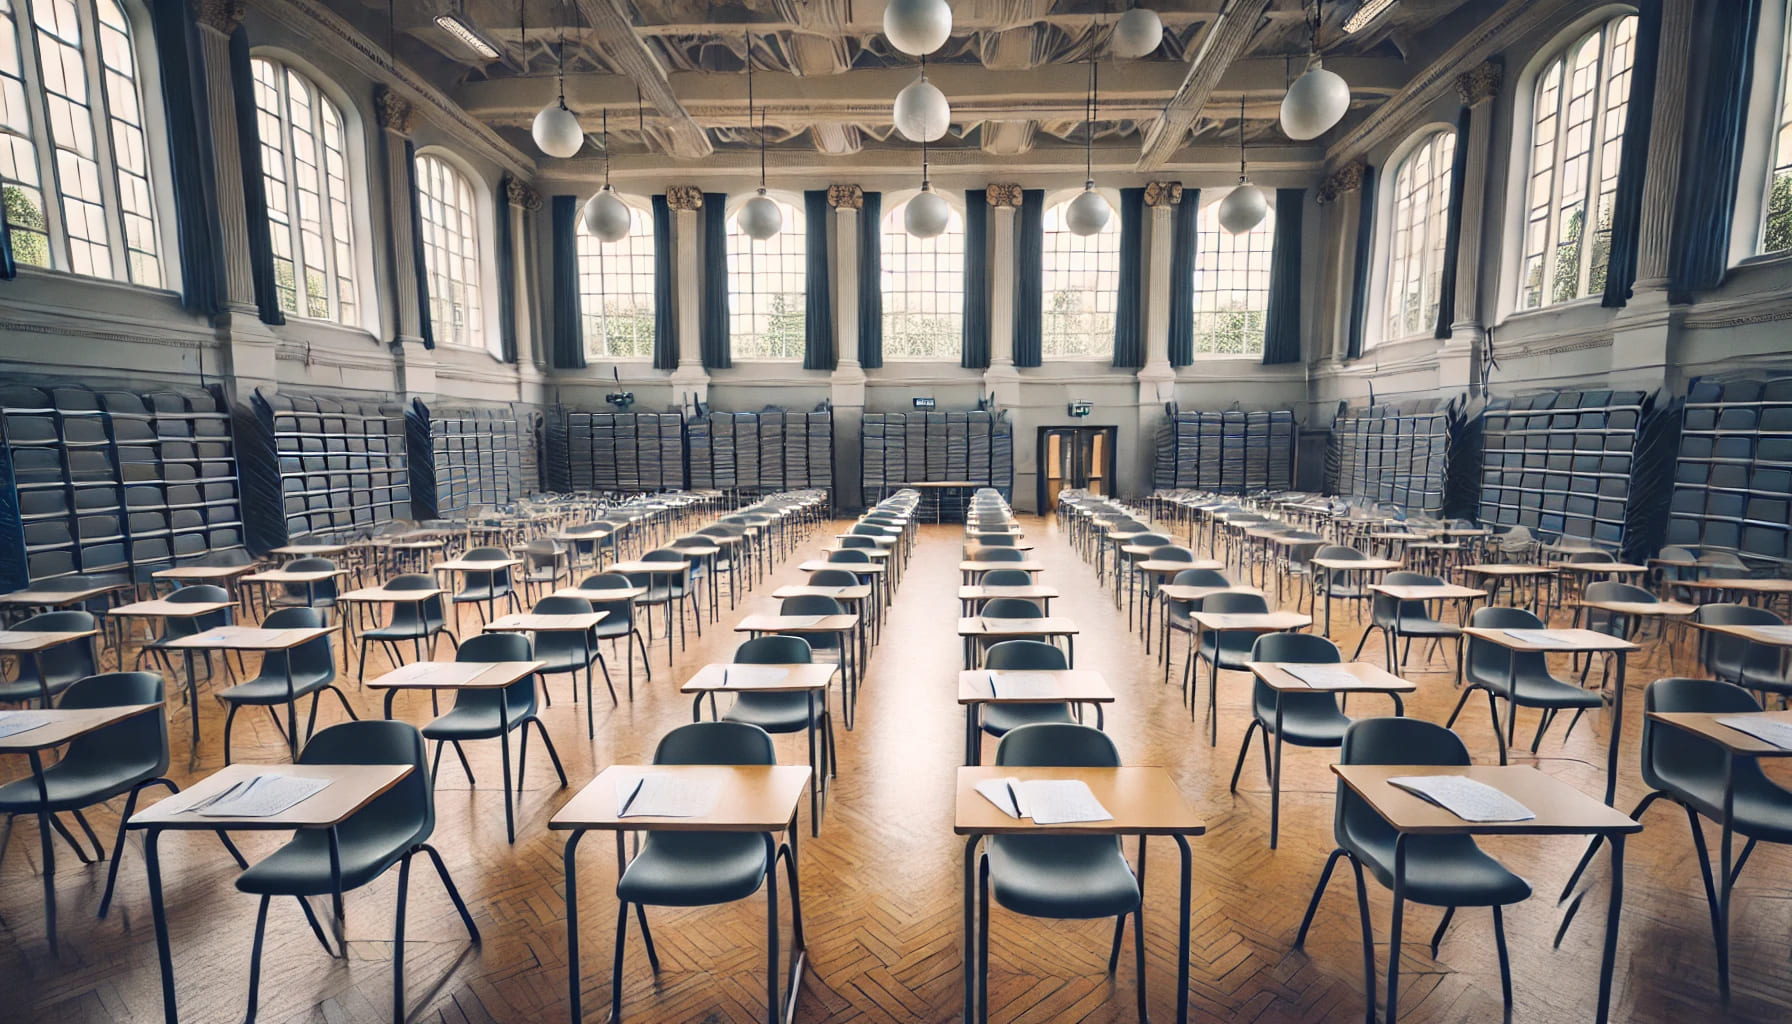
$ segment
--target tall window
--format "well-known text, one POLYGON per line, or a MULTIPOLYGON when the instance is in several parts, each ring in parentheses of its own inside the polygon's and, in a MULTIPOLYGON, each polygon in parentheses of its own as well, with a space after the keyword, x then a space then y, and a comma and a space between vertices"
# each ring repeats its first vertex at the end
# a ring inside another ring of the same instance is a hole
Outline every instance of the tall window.
POLYGON ((1781 252, 1792 248, 1792 34, 1788 35, 1782 70, 1781 92, 1774 146, 1773 165, 1768 181, 1768 192, 1760 247, 1762 252, 1781 252))
POLYGON ((765 241, 754 240, 739 228, 738 217, 729 217, 727 240, 730 345, 733 358, 752 360, 787 360, 803 358, 805 346, 806 277, 804 213, 801 209, 782 200, 776 200, 783 218, 780 232, 765 241))
POLYGON ((137 62, 130 22, 115 0, 0 0, 0 125, 0 189, 17 262, 155 287, 164 287, 137 62), (20 30, 27 19, 33 31, 20 30))
POLYGON ((440 158, 424 154, 415 159, 432 330, 438 343, 485 347, 484 325, 481 313, 481 279, 479 241, 476 225, 477 208, 472 187, 464 175, 440 158))
POLYGON ((1392 230, 1388 277, 1385 338, 1397 339, 1429 330, 1435 324, 1444 265, 1450 179, 1456 139, 1454 132, 1442 131, 1431 134, 1406 156, 1398 168, 1393 183, 1392 230))
POLYGON ((1532 309, 1603 292, 1607 270, 1613 211, 1635 45, 1635 16, 1624 16, 1610 20, 1577 39, 1546 65, 1537 78, 1532 116, 1533 129, 1526 195, 1519 308, 1532 309))
POLYGON ((1198 250, 1194 268, 1193 347, 1196 354, 1249 355, 1262 353, 1266 323, 1276 215, 1272 206, 1258 226, 1237 236, 1226 231, 1218 220, 1219 202, 1215 202, 1202 209, 1197 218, 1198 250))
POLYGON ((963 220, 956 208, 950 211, 946 230, 932 239, 918 239, 905 231, 906 203, 885 213, 881 226, 881 285, 883 304, 883 350, 887 359, 956 360, 962 338, 965 235, 963 220))
POLYGON ((356 321, 355 251, 350 206, 343 116, 339 108, 302 74, 277 62, 259 58, 251 62, 279 305, 289 314, 348 323, 356 321))
POLYGON ((581 216, 578 231, 579 280, 584 341, 589 359, 648 358, 652 353, 655 323, 654 240, 651 216, 631 206, 629 233, 615 243, 603 243, 586 231, 581 216))
POLYGON ((1102 230, 1091 236, 1077 236, 1065 226, 1068 200, 1043 211, 1043 308, 1041 348, 1043 358, 1100 356, 1112 354, 1118 293, 1119 237, 1118 214, 1111 215, 1102 230))

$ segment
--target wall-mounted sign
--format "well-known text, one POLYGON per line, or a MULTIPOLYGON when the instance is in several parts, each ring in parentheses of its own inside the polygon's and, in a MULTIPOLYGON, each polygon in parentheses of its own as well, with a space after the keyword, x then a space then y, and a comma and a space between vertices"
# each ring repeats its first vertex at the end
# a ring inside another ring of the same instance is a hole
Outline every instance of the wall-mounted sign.
POLYGON ((1070 416, 1075 417, 1084 417, 1089 416, 1092 412, 1092 402, 1079 400, 1070 402, 1068 411, 1070 416))
POLYGON ((934 397, 915 397, 913 400, 913 407, 917 409, 931 410, 935 408, 936 403, 934 397))

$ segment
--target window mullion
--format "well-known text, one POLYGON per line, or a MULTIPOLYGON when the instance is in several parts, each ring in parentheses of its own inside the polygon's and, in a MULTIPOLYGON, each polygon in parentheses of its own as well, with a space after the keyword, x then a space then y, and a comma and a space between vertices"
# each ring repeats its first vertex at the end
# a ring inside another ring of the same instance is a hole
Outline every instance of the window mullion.
POLYGON ((81 55, 88 88, 88 114, 94 142, 94 158, 101 172, 99 176, 104 218, 107 228, 107 247, 112 259, 111 278, 130 282, 131 275, 128 246, 125 241, 122 198, 119 189, 117 165, 113 148, 109 102, 105 85, 105 72, 101 54, 102 45, 97 14, 92 0, 85 0, 75 5, 82 35, 81 55))
POLYGON ((328 155, 325 140, 323 114, 324 105, 327 101, 322 91, 313 84, 314 101, 311 105, 313 152, 318 179, 320 243, 323 251, 326 303, 326 318, 335 321, 340 319, 340 301, 337 280, 332 198, 328 169, 328 155))
POLYGON ((29 6, 34 0, 14 1, 15 30, 20 48, 21 75, 27 99, 28 115, 33 120, 31 142, 37 159, 39 186, 51 252, 51 269, 72 271, 63 207, 59 168, 48 113, 48 95, 42 81, 37 27, 29 6))
POLYGON ((1552 153, 1552 170, 1550 178, 1550 199, 1546 214, 1545 246, 1543 252, 1543 281, 1538 303, 1539 308, 1553 304, 1556 272, 1557 255, 1562 239, 1561 203, 1564 190, 1563 182, 1567 160, 1568 122, 1572 77, 1568 53, 1561 57, 1561 69, 1556 99, 1555 128, 1555 142, 1552 153))
POLYGON ((1591 271, 1595 239, 1598 232, 1599 198, 1604 176, 1604 146, 1611 85, 1605 74, 1610 68, 1615 35, 1610 29, 1613 22, 1600 30, 1600 42, 1590 127, 1586 182, 1582 201, 1584 210, 1582 236, 1577 254, 1578 260, 1576 297, 1587 296, 1591 287, 1591 271))

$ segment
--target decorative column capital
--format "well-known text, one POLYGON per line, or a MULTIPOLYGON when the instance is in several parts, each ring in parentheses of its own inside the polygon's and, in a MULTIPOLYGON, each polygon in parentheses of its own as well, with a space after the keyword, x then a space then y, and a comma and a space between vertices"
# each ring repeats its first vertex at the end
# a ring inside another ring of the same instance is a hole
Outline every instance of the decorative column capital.
POLYGON ((1143 198, 1146 206, 1154 208, 1170 207, 1178 205, 1182 202, 1183 190, 1182 182, 1172 181, 1168 182, 1154 181, 1146 184, 1143 198))
POLYGON ((995 208, 1018 208, 1022 205, 1023 197, 1023 188, 1018 184, 1010 183, 1008 184, 991 184, 986 187, 986 201, 989 206, 995 208))
POLYGON ((377 115, 382 128, 400 135, 409 135, 413 127, 415 116, 415 109, 410 101, 397 94, 388 86, 380 85, 375 89, 375 102, 377 115))
POLYGON ((223 35, 230 36, 245 18, 247 7, 246 0, 191 0, 190 6, 196 23, 202 27, 213 29, 223 35))
POLYGON ((1344 195, 1359 190, 1362 186, 1366 163, 1359 161, 1341 167, 1324 180, 1317 191, 1316 202, 1323 205, 1337 200, 1344 195))
POLYGON ((1489 61, 1455 77, 1455 87, 1463 105, 1472 107, 1495 98, 1500 93, 1503 83, 1503 67, 1495 62, 1489 61))
POLYGON ((666 191, 667 204, 669 209, 676 212, 693 212, 703 209, 703 193, 699 187, 688 185, 669 186, 666 191))
POLYGON ((517 179, 511 178, 505 182, 506 194, 509 205, 532 211, 541 209, 542 204, 542 198, 535 190, 517 179))
POLYGON ((827 190, 827 199, 830 206, 837 210, 862 210, 865 194, 861 186, 854 184, 830 184, 827 190))

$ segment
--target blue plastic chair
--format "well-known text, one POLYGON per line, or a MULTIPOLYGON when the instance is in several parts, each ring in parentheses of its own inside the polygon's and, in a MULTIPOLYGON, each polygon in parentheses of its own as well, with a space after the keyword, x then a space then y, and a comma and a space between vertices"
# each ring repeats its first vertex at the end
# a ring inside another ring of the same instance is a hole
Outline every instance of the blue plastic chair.
MULTIPOLYGON (((257 677, 220 692, 217 697, 227 705, 224 733, 224 762, 231 764, 231 735, 235 716, 243 706, 267 707, 276 728, 289 743, 293 743, 274 709, 292 704, 306 695, 312 698, 305 733, 308 741, 315 729, 318 704, 324 691, 334 694, 351 720, 358 718, 343 692, 333 684, 337 674, 329 635, 323 635, 289 650, 265 652, 257 677), (289 689, 287 667, 291 664, 289 689)), ((303 607, 277 609, 264 619, 261 626, 267 629, 319 628, 324 624, 318 609, 303 607)))
MULTIPOLYGON (((53 646, 33 654, 18 657, 17 677, 9 681, 0 681, 0 704, 25 704, 37 700, 45 708, 53 698, 81 679, 98 672, 94 638, 85 637, 53 646)), ((98 629, 95 617, 86 611, 55 611, 33 615, 7 628, 11 631, 48 633, 83 632, 98 629)))

